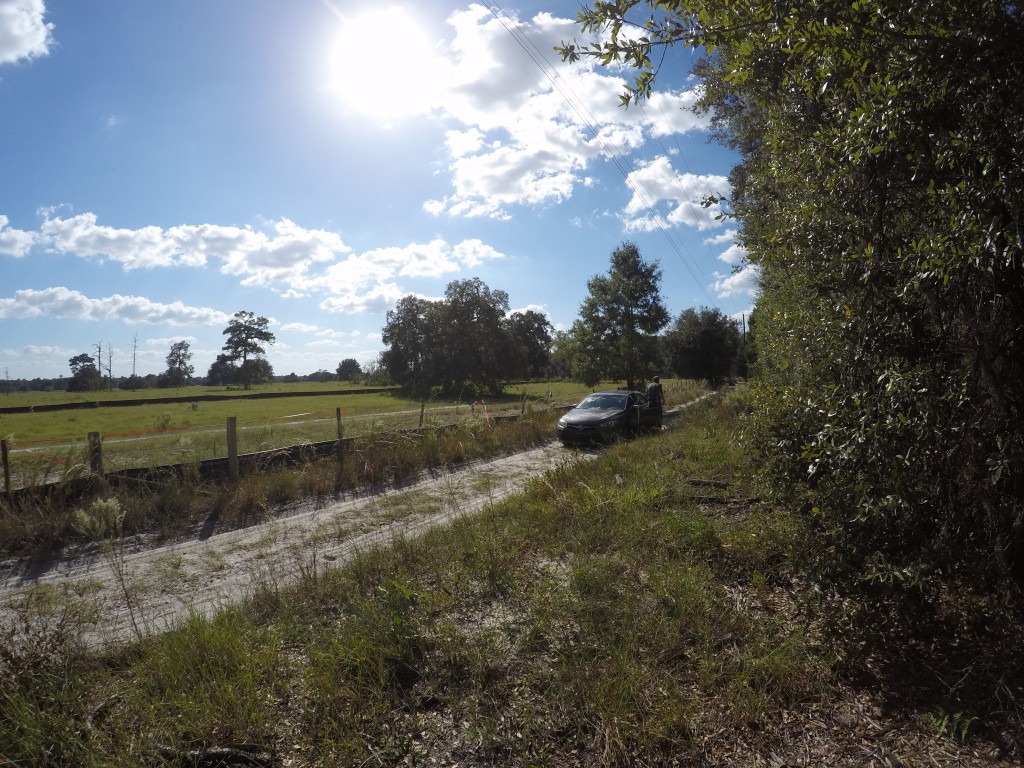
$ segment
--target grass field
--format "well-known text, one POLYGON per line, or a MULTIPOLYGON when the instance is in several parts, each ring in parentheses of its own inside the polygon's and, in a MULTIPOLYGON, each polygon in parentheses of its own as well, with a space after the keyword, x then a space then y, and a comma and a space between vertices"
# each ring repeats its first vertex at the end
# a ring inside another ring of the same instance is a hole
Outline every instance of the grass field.
MULTIPOLYGON (((237 400, 160 403, 160 397, 180 397, 225 392, 204 387, 124 393, 18 393, 0 398, 2 404, 33 405, 104 400, 115 404, 122 399, 154 396, 155 402, 137 405, 0 415, 0 435, 9 445, 11 474, 17 487, 55 481, 71 467, 84 465, 89 433, 97 432, 103 437, 103 463, 106 471, 213 459, 227 455, 226 423, 229 416, 237 420, 238 452, 250 453, 288 446, 337 439, 339 424, 344 436, 351 437, 373 430, 419 427, 421 412, 426 423, 449 423, 463 418, 476 419, 511 410, 558 408, 576 402, 592 389, 569 382, 544 382, 508 386, 505 397, 485 405, 448 401, 424 402, 403 397, 395 391, 338 395, 339 384, 278 384, 258 388, 257 392, 295 392, 296 396, 271 399, 245 399, 246 392, 230 391, 237 400), (320 388, 324 395, 299 394, 320 388)), ((702 388, 695 381, 666 381, 668 399, 688 399, 702 388)))
POLYGON ((10 392, 0 395, 0 407, 14 407, 68 403, 113 402, 141 399, 157 400, 181 397, 196 397, 204 395, 229 396, 243 398, 254 392, 325 392, 349 389, 366 389, 366 385, 335 381, 327 382, 274 383, 262 385, 247 391, 239 387, 210 387, 202 385, 172 388, 153 388, 138 390, 100 390, 88 392, 43 391, 21 392, 10 392))

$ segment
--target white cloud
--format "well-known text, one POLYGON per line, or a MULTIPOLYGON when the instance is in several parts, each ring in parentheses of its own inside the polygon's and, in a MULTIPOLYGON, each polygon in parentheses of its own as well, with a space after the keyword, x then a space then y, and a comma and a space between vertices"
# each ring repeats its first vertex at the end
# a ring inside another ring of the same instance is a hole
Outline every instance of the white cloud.
POLYGON ((717 279, 713 285, 713 289, 719 298, 726 298, 738 295, 756 296, 759 290, 760 269, 754 264, 748 264, 731 274, 717 279))
POLYGON ((479 265, 485 260, 504 258, 504 255, 491 246, 484 243, 478 239, 472 239, 456 244, 453 249, 453 256, 465 266, 474 267, 479 265))
POLYGON ((734 243, 738 232, 736 229, 730 229, 723 232, 705 238, 704 242, 710 245, 720 245, 728 243, 734 243))
POLYGON ((68 218, 55 217, 47 211, 37 240, 53 250, 86 258, 112 259, 127 270, 163 267, 203 267, 211 257, 220 260, 222 273, 244 277, 244 285, 266 285, 297 280, 306 274, 312 265, 334 259, 349 250, 337 233, 320 230, 307 230, 285 218, 271 224, 275 233, 271 235, 252 229, 209 224, 176 226, 168 229, 152 226, 132 230, 99 225, 95 213, 85 213, 68 218))
MULTIPOLYGON (((428 242, 374 249, 360 254, 352 253, 337 232, 304 228, 285 218, 271 223, 273 235, 253 229, 208 224, 175 226, 167 229, 152 226, 134 230, 101 226, 92 212, 61 219, 51 210, 45 212, 39 235, 5 228, 0 229, 0 245, 9 241, 11 250, 25 251, 30 241, 57 251, 85 258, 111 259, 127 270, 163 267, 204 267, 212 260, 219 260, 221 273, 242 277, 241 284, 267 286, 279 291, 284 298, 305 298, 311 293, 327 294, 323 307, 335 312, 384 311, 407 292, 394 282, 400 278, 439 278, 505 255, 478 239, 468 239, 451 245, 440 237, 428 242)), ((284 330, 311 330, 299 324, 291 324, 284 330)), ((5 310, 13 316, 14 307, 5 310)), ((28 306, 19 311, 31 311, 28 306)))
POLYGON ((422 277, 435 278, 481 264, 484 260, 504 258, 504 254, 477 239, 469 239, 452 245, 439 238, 426 243, 413 243, 403 247, 387 247, 350 255, 342 261, 330 265, 318 275, 302 281, 300 287, 304 290, 330 294, 320 306, 332 312, 355 313, 364 311, 383 312, 392 307, 397 300, 408 293, 394 281, 401 277, 422 277))
POLYGON ((341 339, 322 339, 308 342, 304 346, 308 348, 341 350, 354 348, 354 343, 350 341, 347 343, 339 343, 341 339))
POLYGON ((464 127, 446 134, 453 193, 424 203, 424 209, 431 213, 465 217, 509 218, 508 206, 556 203, 570 198, 578 186, 588 184, 587 168, 603 158, 619 157, 642 146, 648 138, 706 129, 708 121, 690 110, 697 97, 697 90, 659 92, 641 108, 621 109, 618 98, 626 82, 611 68, 602 69, 590 59, 572 64, 563 64, 553 50, 562 40, 581 37, 576 21, 540 13, 526 20, 507 15, 498 20, 484 5, 475 4, 451 16, 448 21, 455 33, 449 49, 451 80, 447 93, 439 95, 435 108, 464 127))
POLYGON ((325 329, 319 331, 316 335, 321 338, 327 340, 347 340, 358 334, 356 334, 343 331, 339 331, 331 329, 325 329))
POLYGON ((54 287, 42 290, 29 289, 16 291, 13 298, 0 299, 0 318, 20 319, 44 316, 83 321, 107 321, 116 320, 129 324, 208 325, 222 325, 230 319, 227 314, 208 308, 191 307, 178 302, 167 304, 157 303, 143 297, 115 295, 97 299, 90 298, 77 291, 62 287, 54 287))
POLYGON ((37 241, 37 235, 31 232, 15 229, 9 226, 9 220, 7 216, 0 214, 0 255, 6 255, 18 258, 25 256, 37 241))
POLYGON ((352 291, 337 294, 326 299, 319 305, 321 309, 334 313, 352 314, 364 312, 383 313, 392 308, 407 292, 392 282, 376 284, 369 290, 363 293, 352 291))
POLYGON ((71 355, 76 354, 69 349, 57 346, 37 345, 27 345, 22 352, 26 355, 32 357, 49 358, 57 356, 71 355))
POLYGON ((679 173, 665 155, 650 161, 628 175, 629 186, 635 191, 624 211, 627 229, 637 231, 651 231, 664 225, 675 226, 684 224, 702 231, 720 226, 715 217, 721 213, 719 206, 715 203, 706 208, 701 205, 701 200, 709 195, 722 194, 729 189, 728 178, 721 176, 679 173), (667 208, 667 213, 660 213, 667 208))
POLYGON ((460 157, 477 151, 481 148, 483 141, 483 134, 478 130, 474 128, 466 131, 447 131, 445 138, 445 143, 449 153, 453 157, 460 157))
POLYGON ((202 254, 183 252, 178 244, 158 227, 151 226, 136 230, 120 229, 97 225, 97 216, 91 212, 65 219, 46 217, 40 231, 43 242, 51 249, 84 257, 108 258, 121 263, 125 269, 148 268, 160 266, 199 266, 206 262, 202 254))
MULTIPOLYGON (((304 277, 314 264, 334 261, 337 255, 351 250, 343 243, 339 234, 322 230, 306 230, 285 218, 273 224, 277 237, 269 237, 258 232, 257 247, 247 250, 237 249, 226 258, 221 271, 227 274, 244 275, 243 285, 268 285, 279 282, 291 283, 304 277)), ((248 233, 250 229, 238 231, 248 233)))
POLYGON ((144 342, 145 346, 160 348, 168 348, 174 344, 183 341, 191 345, 199 343, 199 340, 194 336, 186 336, 173 336, 162 338, 152 338, 148 339, 144 342))
POLYGON ((736 265, 741 263, 746 259, 747 253, 746 248, 737 244, 734 244, 717 256, 717 259, 729 265, 736 265))
POLYGON ((7 64, 48 54, 52 43, 51 32, 54 26, 44 20, 45 8, 43 0, 0 0, 0 64, 7 64))
POLYGON ((523 307, 510 309, 510 314, 517 313, 524 313, 528 311, 532 311, 545 316, 550 320, 550 314, 548 308, 542 305, 530 304, 523 307))
POLYGON ((280 329, 281 331, 310 332, 315 332, 319 330, 319 326, 311 324, 301 323, 295 322, 297 323, 289 323, 282 325, 280 329))

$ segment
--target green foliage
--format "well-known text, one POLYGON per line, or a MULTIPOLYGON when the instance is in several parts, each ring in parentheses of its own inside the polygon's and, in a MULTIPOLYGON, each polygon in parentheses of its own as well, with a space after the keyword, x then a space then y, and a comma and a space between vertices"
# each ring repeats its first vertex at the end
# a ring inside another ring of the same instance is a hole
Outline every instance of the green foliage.
POLYGON ((612 367, 608 359, 609 351, 600 344, 597 336, 582 320, 577 320, 568 332, 559 332, 556 336, 553 357, 561 375, 582 383, 592 388, 604 379, 606 371, 612 367))
POLYGON ((430 301, 410 295, 400 300, 394 309, 388 312, 382 339, 387 348, 380 358, 391 380, 411 393, 424 394, 433 392, 446 396, 464 397, 471 389, 473 398, 482 394, 499 395, 502 391, 502 382, 526 371, 528 350, 513 333, 506 318, 509 307, 507 294, 487 287, 480 279, 475 278, 449 283, 443 300, 430 301))
POLYGON ((248 311, 238 311, 233 317, 222 333, 227 336, 223 349, 230 360, 245 362, 251 357, 266 354, 263 345, 275 343, 275 335, 268 330, 269 320, 264 317, 258 317, 248 311))
POLYGON ((103 388, 103 378, 92 357, 86 352, 69 359, 72 376, 68 383, 67 388, 69 392, 82 392, 99 390, 103 388))
POLYGON ((999 1, 914 0, 900 4, 871 0, 825 0, 811 4, 682 0, 670 3, 624 1, 599 4, 579 14, 585 32, 610 32, 610 39, 590 46, 562 45, 563 56, 629 62, 641 70, 623 101, 649 96, 656 74, 654 48, 682 43, 707 52, 696 68, 705 88, 699 108, 711 114, 717 136, 742 156, 732 175, 732 213, 742 225, 741 241, 762 275, 756 338, 760 384, 750 433, 764 458, 766 474, 779 494, 803 503, 819 540, 817 574, 855 584, 868 578, 898 591, 926 586, 928 573, 958 574, 974 585, 1024 579, 1024 239, 1024 104, 1018 96, 1024 77, 1024 8, 999 1), (644 5, 657 12, 640 19, 644 5))
POLYGON ((189 342, 183 340, 174 343, 171 347, 166 359, 167 369, 160 381, 160 386, 179 387, 188 384, 194 372, 194 367, 190 363, 192 356, 189 342))
POLYGON ((736 373, 740 343, 740 333, 735 321, 723 315, 720 310, 703 307, 698 311, 689 308, 680 314, 672 326, 663 336, 663 343, 675 374, 682 378, 706 380, 713 386, 720 385, 736 373))
POLYGON ((651 375, 657 354, 656 335, 669 320, 669 315, 662 302, 660 291, 661 270, 656 263, 650 264, 644 262, 635 243, 623 242, 612 254, 608 275, 596 275, 588 281, 588 295, 581 307, 581 319, 574 325, 573 333, 577 338, 573 366, 574 374, 581 375, 584 381, 606 378, 626 381, 627 388, 634 389, 638 380, 651 375))
POLYGON ((353 358, 346 358, 341 361, 337 368, 337 379, 341 381, 353 381, 359 378, 363 372, 359 362, 353 358))
POLYGON ((790 555, 801 539, 803 521, 786 510, 753 502, 750 458, 737 439, 747 403, 732 395, 710 398, 680 413, 678 425, 658 436, 617 445, 590 461, 571 454, 516 496, 384 548, 366 547, 291 590, 278 582, 255 584, 252 603, 209 619, 194 615, 175 630, 126 648, 86 656, 59 624, 27 635, 0 633, 0 755, 26 765, 137 765, 215 762, 217 749, 231 750, 232 763, 324 765, 379 763, 598 765, 732 764, 752 750, 794 764, 809 755, 862 754, 865 723, 908 738, 889 745, 966 764, 1006 763, 988 736, 1019 726, 1020 611, 1016 605, 991 600, 988 614, 966 620, 976 627, 1003 622, 1002 659, 961 633, 949 632, 946 645, 964 655, 946 664, 922 666, 881 692, 869 682, 888 664, 904 668, 919 654, 933 653, 932 643, 914 643, 889 654, 867 653, 871 675, 858 676, 856 694, 832 681, 847 663, 820 635, 821 606, 797 601, 804 576, 790 555), (948 690, 937 692, 916 686, 943 676, 948 690), (888 695, 898 696, 899 707, 871 712, 888 695), (931 744, 921 737, 921 723, 934 733, 931 744), (976 675, 990 663, 992 677, 976 675))
POLYGON ((519 378, 530 379, 539 378, 547 374, 550 366, 550 356, 553 328, 546 316, 533 310, 510 313, 506 320, 506 325, 512 338, 516 341, 520 351, 522 366, 519 378))
POLYGON ((211 366, 207 377, 210 384, 222 384, 241 383, 247 391, 252 385, 270 381, 274 378, 272 368, 264 358, 266 344, 274 344, 276 339, 273 333, 269 331, 269 320, 248 311, 238 311, 222 333, 227 336, 222 353, 211 366))
POLYGON ((97 542, 119 537, 121 533, 125 514, 118 499, 114 498, 92 500, 88 508, 76 510, 73 515, 72 525, 74 530, 88 541, 97 542))

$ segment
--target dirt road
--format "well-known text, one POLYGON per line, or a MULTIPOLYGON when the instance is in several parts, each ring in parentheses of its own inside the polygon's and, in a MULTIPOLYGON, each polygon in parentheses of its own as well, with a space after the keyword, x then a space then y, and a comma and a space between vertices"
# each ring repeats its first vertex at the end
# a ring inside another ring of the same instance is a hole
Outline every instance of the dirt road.
POLYGON ((397 536, 414 537, 429 527, 445 523, 458 515, 469 514, 522 489, 528 479, 538 476, 562 462, 583 461, 593 454, 566 450, 555 442, 541 447, 430 476, 405 488, 328 503, 318 508, 298 508, 273 521, 247 528, 152 548, 128 542, 107 552, 97 551, 32 568, 16 562, 0 563, 0 621, 6 622, 28 601, 44 596, 54 618, 69 609, 88 619, 85 641, 93 646, 127 641, 169 629, 192 611, 208 616, 255 593, 259 588, 287 586, 305 573, 320 572, 351 557, 355 552, 385 544, 397 536))

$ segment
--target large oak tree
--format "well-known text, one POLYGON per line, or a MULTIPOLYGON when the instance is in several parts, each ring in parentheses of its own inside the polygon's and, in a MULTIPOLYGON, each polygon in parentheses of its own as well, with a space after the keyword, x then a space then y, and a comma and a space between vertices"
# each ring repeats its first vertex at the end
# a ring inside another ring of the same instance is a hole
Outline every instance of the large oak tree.
POLYGON ((526 366, 526 354, 508 327, 506 316, 510 307, 506 292, 491 289, 478 278, 451 282, 447 287, 444 300, 432 301, 409 295, 400 300, 394 309, 388 312, 382 338, 386 348, 380 359, 392 381, 417 394, 437 393, 452 396, 474 397, 486 394, 500 394, 504 382, 526 366))

